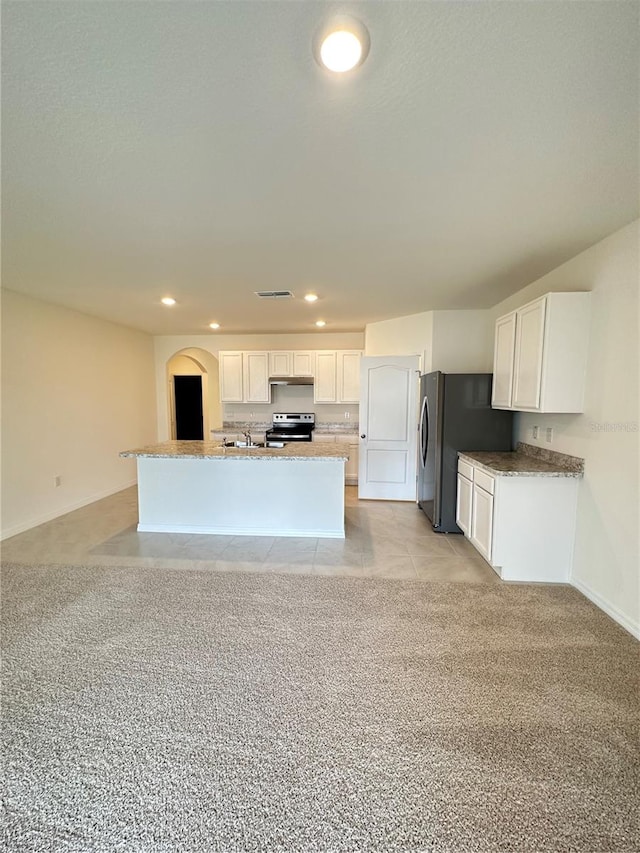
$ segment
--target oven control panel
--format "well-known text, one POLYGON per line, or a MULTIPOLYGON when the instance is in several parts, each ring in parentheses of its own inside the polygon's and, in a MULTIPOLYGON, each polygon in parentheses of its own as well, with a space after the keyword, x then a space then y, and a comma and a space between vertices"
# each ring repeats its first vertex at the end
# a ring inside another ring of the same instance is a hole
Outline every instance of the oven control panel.
POLYGON ((315 424, 315 413, 273 413, 273 425, 296 424, 315 424))

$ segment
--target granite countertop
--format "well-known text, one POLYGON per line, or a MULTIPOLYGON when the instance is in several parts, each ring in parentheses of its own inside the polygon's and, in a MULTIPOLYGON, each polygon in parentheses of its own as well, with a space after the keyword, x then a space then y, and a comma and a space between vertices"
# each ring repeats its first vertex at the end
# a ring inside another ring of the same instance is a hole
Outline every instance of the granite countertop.
POLYGON ((359 424, 352 421, 347 422, 323 423, 315 423, 315 432, 322 434, 336 434, 357 435, 359 432, 359 424))
POLYGON ((282 448, 246 448, 222 447, 218 441, 168 441, 161 443, 121 452, 120 457, 132 457, 198 459, 216 459, 289 460, 324 461, 330 459, 345 460, 349 459, 348 445, 331 443, 293 442, 282 448))
POLYGON ((516 451, 510 452, 462 451, 458 453, 459 458, 494 475, 501 476, 526 476, 582 478, 584 471, 584 459, 529 445, 521 442, 517 446, 516 451))

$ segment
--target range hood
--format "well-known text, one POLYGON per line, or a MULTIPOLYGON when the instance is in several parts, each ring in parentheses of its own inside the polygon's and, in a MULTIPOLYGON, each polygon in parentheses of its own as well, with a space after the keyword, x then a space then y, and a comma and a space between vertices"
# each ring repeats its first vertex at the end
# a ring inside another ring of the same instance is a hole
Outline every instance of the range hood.
POLYGON ((313 377, 309 376, 299 376, 295 377, 279 376, 273 376, 268 379, 270 385, 280 385, 313 386, 313 377))

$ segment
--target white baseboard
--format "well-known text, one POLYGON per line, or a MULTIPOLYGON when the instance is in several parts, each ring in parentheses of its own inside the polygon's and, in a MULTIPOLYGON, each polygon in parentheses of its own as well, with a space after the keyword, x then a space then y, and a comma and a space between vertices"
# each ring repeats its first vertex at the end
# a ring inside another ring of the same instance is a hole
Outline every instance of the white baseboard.
POLYGON ((27 521, 2 530, 0 533, 0 541, 4 540, 62 516, 102 499, 110 496, 137 484, 137 479, 134 479, 118 486, 92 495, 71 504, 60 507, 53 511, 31 519, 27 521))
POLYGON ((244 527, 237 528, 229 526, 204 526, 173 524, 161 524, 139 523, 137 527, 138 532, 156 532, 227 535, 239 536, 244 535, 250 536, 336 538, 345 539, 344 529, 314 529, 310 530, 300 529, 244 527))
POLYGON ((640 639, 640 624, 632 621, 628 617, 583 583, 574 579, 569 582, 592 602, 637 639, 640 639))

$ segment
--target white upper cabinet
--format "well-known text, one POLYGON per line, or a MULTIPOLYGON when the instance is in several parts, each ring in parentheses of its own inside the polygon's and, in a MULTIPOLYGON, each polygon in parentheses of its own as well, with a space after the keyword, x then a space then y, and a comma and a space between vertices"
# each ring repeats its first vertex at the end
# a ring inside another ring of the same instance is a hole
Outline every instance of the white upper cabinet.
POLYGON ((521 411, 557 413, 578 413, 583 411, 589 333, 590 293, 573 292, 569 293, 549 293, 496 321, 494 357, 493 407, 521 411))
POLYGON ((544 297, 519 310, 517 314, 512 404, 514 408, 539 410, 540 405, 546 301, 544 297))
POLYGON ((358 403, 360 394, 360 366, 361 352, 348 350, 342 351, 219 351, 220 377, 220 398, 222 402, 271 403, 271 389, 268 377, 309 377, 313 379, 315 403, 358 403))
POLYGON ((315 355, 315 351, 269 351, 269 376, 295 377, 314 377, 315 355))
POLYGON ((222 402, 246 402, 267 403, 271 402, 269 381, 269 352, 220 351, 219 355, 220 375, 220 398, 222 402))
POLYGON ((268 353, 269 363, 269 376, 290 376, 292 373, 292 368, 293 360, 291 351, 272 351, 268 353))
POLYGON ((359 403, 360 395, 360 367, 361 351, 317 351, 315 355, 314 402, 319 403, 359 403))
POLYGON ((309 376, 313 377, 315 374, 315 351, 293 351, 292 356, 293 366, 291 375, 300 377, 309 376))
POLYGON ((360 395, 360 373, 361 351, 339 351, 337 354, 337 386, 338 402, 349 403, 359 403, 360 395))
POLYGON ((319 403, 333 403, 337 402, 337 353, 334 351, 317 351, 316 356, 314 384, 314 402, 319 403))
POLYGON ((268 403, 271 401, 271 391, 269 383, 269 352, 244 352, 243 374, 245 402, 268 403))
POLYGON ((515 344, 516 314, 514 312, 497 320, 495 331, 494 368, 492 395, 492 405, 497 408, 510 408, 512 404, 513 376, 515 344))
POLYGON ((243 402, 243 352, 239 351, 220 351, 219 356, 220 388, 220 397, 222 402, 243 402))

